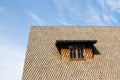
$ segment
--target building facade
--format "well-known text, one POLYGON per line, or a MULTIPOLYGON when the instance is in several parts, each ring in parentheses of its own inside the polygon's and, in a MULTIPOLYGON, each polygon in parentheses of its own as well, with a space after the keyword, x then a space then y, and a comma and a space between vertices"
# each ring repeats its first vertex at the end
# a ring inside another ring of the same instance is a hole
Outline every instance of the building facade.
POLYGON ((90 27, 84 26, 85 27, 79 26, 59 26, 55 27, 51 26, 35 26, 31 28, 29 37, 27 50, 26 55, 22 80, 120 80, 120 27, 104 27, 102 26, 96 27, 88 26, 90 27))

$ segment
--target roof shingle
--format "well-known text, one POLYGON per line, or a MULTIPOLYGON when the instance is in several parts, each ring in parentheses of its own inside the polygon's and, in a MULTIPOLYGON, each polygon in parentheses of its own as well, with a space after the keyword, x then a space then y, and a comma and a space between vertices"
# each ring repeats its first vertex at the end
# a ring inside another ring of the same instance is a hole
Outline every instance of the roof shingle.
POLYGON ((25 61, 24 70, 22 80, 76 80, 101 80, 119 80, 120 78, 120 33, 120 27, 84 27, 76 26, 68 27, 70 26, 62 27, 54 27, 50 26, 46 27, 47 26, 42 27, 38 26, 39 27, 32 27, 30 32, 28 44, 25 61), (97 44, 95 44, 95 47, 100 51, 101 55, 95 55, 93 60, 87 61, 69 61, 61 60, 59 52, 55 45, 56 41, 57 40, 97 40, 97 44))

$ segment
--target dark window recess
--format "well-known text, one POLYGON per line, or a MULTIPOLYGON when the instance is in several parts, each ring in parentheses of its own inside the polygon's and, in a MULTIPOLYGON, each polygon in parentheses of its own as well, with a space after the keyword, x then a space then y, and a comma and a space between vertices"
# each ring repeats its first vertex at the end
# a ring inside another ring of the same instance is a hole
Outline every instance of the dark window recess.
POLYGON ((76 58, 76 49, 73 47, 71 46, 69 47, 70 51, 70 58, 72 59, 76 58))
POLYGON ((70 59, 83 59, 84 58, 83 53, 83 49, 81 45, 81 47, 73 46, 69 46, 70 52, 70 59))
POLYGON ((82 48, 78 48, 78 59, 80 59, 84 58, 83 53, 83 48, 81 47, 82 48))
POLYGON ((70 51, 70 58, 73 58, 72 52, 73 48, 71 46, 70 51))
POLYGON ((73 52, 74 58, 76 58, 76 49, 74 47, 73 52))

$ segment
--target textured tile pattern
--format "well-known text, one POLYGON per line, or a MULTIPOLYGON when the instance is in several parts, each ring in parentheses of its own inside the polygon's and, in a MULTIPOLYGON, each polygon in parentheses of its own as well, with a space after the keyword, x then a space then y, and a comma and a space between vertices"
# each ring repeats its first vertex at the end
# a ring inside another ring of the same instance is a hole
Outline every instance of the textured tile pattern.
POLYGON ((70 51, 69 49, 61 49, 61 56, 62 60, 69 60, 70 58, 70 53, 69 55, 70 51))
POLYGON ((25 61, 24 70, 22 80, 120 80, 120 31, 120 27, 47 27, 43 26, 45 27, 32 27, 30 32, 28 44, 25 61), (95 40, 99 41, 95 44, 95 46, 99 51, 102 54, 100 55, 96 55, 95 54, 94 59, 85 61, 76 61, 62 60, 59 52, 55 45, 56 40, 95 40))
POLYGON ((92 59, 93 57, 93 53, 91 48, 85 48, 84 51, 84 55, 85 59, 92 59))

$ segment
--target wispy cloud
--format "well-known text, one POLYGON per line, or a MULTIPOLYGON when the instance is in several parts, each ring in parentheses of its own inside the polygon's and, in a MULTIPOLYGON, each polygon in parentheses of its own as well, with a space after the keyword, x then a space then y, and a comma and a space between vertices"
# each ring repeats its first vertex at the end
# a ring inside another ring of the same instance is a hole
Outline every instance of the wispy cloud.
MULTIPOLYGON (((93 4, 91 7, 89 4, 89 8, 87 9, 89 9, 89 13, 90 17, 89 18, 94 22, 96 22, 93 24, 101 25, 105 25, 103 26, 108 25, 115 25, 117 23, 117 19, 113 16, 115 15, 110 14, 109 8, 108 10, 107 7, 108 6, 102 5, 99 6, 103 9, 99 10, 101 9, 98 9, 98 7, 94 8, 93 4)), ((102 3, 101 1, 100 4, 102 3)), ((104 2, 103 1, 103 3, 104 3, 104 2)), ((88 18, 88 20, 89 20, 89 19, 88 18)), ((90 22, 91 22, 91 21, 90 20, 90 22)))
POLYGON ((112 16, 108 14, 103 14, 103 19, 105 22, 110 24, 111 23, 117 23, 116 17, 115 19, 113 16, 112 16))
POLYGON ((120 6, 118 4, 120 4, 120 0, 97 0, 98 3, 102 9, 101 11, 98 12, 101 14, 101 17, 107 25, 116 25, 118 22, 117 18, 113 14, 114 11, 116 12, 116 11, 118 11, 119 8, 120 6), (113 11, 113 10, 115 10, 113 11))
POLYGON ((118 2, 113 2, 113 3, 109 1, 113 1, 111 0, 106 0, 108 1, 103 0, 99 0, 95 1, 97 2, 98 5, 99 3, 99 7, 94 5, 93 6, 93 2, 89 1, 86 2, 85 0, 84 4, 86 4, 81 6, 82 1, 78 1, 74 2, 70 0, 58 1, 60 0, 54 0, 54 2, 58 11, 58 16, 59 16, 57 20, 60 23, 64 25, 64 24, 69 25, 77 25, 75 24, 81 25, 82 23, 82 22, 87 25, 105 25, 103 26, 108 25, 115 25, 117 22, 117 20, 114 15, 110 14, 111 13, 108 6, 105 4, 108 4, 113 7, 118 9, 119 7, 120 2, 116 1, 118 2), (118 5, 115 5, 116 4, 118 5))
POLYGON ((80 4, 76 2, 76 3, 71 2, 73 1, 67 0, 62 1, 54 0, 55 3, 59 14, 58 22, 62 24, 72 25, 79 24, 79 25, 83 23, 80 22, 83 22, 89 24, 99 24, 97 25, 101 24, 105 24, 104 23, 101 19, 99 15, 96 13, 98 11, 94 11, 96 10, 92 7, 91 6, 86 9, 85 10, 86 10, 90 13, 89 14, 85 12, 84 13, 84 9, 81 9, 81 8, 80 4))
POLYGON ((44 20, 39 18, 36 14, 30 11, 26 11, 29 16, 36 21, 38 25, 44 25, 45 23, 45 21, 44 20))
POLYGON ((60 24, 65 25, 69 25, 67 26, 73 25, 64 19, 66 18, 62 18, 57 20, 60 24))
POLYGON ((57 20, 58 20, 58 22, 64 25, 73 25, 74 23, 72 20, 75 18, 80 18, 81 14, 80 16, 80 8, 78 4, 74 3, 73 3, 69 0, 60 1, 58 0, 54 0, 54 2, 58 11, 58 14, 59 16, 57 20))
POLYGON ((89 13, 86 13, 88 14, 84 16, 86 16, 84 20, 88 23, 92 25, 105 25, 107 24, 103 21, 101 16, 98 10, 89 5, 88 9, 87 7, 89 13))
POLYGON ((107 5, 109 5, 111 9, 120 9, 120 0, 106 0, 107 5))
POLYGON ((25 53, 24 49, 19 46, 18 46, 13 43, 6 41, 7 40, 1 41, 0 39, 0 45, 1 43, 0 48, 0 75, 3 75, 1 76, 0 77, 0 79, 5 80, 21 80, 23 70, 24 58, 24 53, 25 53), (6 76, 7 74, 7 78, 6 76))

